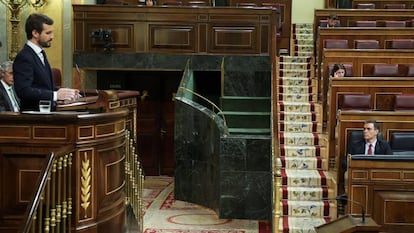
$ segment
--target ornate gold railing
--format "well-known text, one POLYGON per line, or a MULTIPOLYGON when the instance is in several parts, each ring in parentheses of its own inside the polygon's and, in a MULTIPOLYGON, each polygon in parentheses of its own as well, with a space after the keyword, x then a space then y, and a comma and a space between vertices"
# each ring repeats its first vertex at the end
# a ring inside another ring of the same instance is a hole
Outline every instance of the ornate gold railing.
POLYGON ((70 232, 72 209, 71 182, 72 170, 72 153, 74 149, 70 147, 66 147, 58 152, 50 154, 46 159, 47 163, 42 172, 36 187, 36 192, 26 211, 23 225, 19 231, 21 233, 52 232, 50 233, 70 232))
POLYGON ((126 204, 131 206, 135 215, 136 220, 140 230, 139 232, 143 232, 143 195, 144 175, 143 171, 138 155, 136 151, 136 145, 133 138, 131 136, 129 130, 126 135, 126 146, 125 151, 126 155, 125 164, 125 181, 126 183, 125 187, 126 199, 126 204))

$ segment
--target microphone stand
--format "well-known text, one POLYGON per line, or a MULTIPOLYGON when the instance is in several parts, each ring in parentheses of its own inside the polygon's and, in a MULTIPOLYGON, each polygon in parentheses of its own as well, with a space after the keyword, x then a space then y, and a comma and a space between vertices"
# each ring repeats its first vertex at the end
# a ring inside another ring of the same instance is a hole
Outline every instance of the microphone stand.
POLYGON ((334 199, 337 200, 346 201, 356 205, 360 207, 361 209, 361 223, 364 224, 365 224, 365 207, 360 202, 352 200, 352 199, 345 198, 341 196, 338 196, 334 199))

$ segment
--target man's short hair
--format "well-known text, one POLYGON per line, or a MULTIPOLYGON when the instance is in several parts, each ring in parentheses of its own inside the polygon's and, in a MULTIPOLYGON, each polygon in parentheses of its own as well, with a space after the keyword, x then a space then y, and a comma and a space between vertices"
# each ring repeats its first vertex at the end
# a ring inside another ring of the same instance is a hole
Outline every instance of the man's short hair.
POLYGON ((0 64, 0 78, 2 78, 2 73, 4 73, 8 72, 9 68, 13 66, 13 61, 4 61, 4 62, 0 64))
POLYGON ((337 15, 335 14, 330 14, 329 16, 329 20, 330 19, 336 20, 337 19, 337 15))
POLYGON ((375 130, 380 130, 380 128, 379 123, 375 120, 367 120, 363 123, 367 124, 372 123, 374 127, 375 130))
POLYGON ((43 28, 43 24, 52 25, 53 25, 54 21, 49 17, 45 15, 36 13, 30 14, 26 21, 25 26, 25 30, 27 39, 29 40, 33 37, 32 32, 34 30, 36 30, 39 34, 42 32, 43 28))

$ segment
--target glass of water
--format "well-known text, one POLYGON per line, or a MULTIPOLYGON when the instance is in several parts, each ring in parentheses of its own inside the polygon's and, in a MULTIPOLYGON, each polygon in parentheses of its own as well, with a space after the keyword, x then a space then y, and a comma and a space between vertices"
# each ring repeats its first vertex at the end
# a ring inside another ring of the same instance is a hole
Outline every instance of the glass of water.
POLYGON ((39 103, 39 111, 42 112, 46 113, 50 113, 51 109, 51 101, 49 100, 40 100, 39 103))

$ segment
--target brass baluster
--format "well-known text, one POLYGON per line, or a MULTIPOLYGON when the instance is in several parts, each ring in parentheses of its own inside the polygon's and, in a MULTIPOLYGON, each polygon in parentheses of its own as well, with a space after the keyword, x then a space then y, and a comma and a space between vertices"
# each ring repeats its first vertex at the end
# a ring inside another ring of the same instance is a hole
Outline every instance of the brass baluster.
POLYGON ((66 232, 67 210, 67 187, 67 178, 68 160, 68 156, 67 153, 64 157, 63 162, 63 171, 62 190, 62 194, 63 194, 62 198, 63 202, 62 203, 62 232, 66 232))
POLYGON ((57 161, 55 160, 52 165, 51 178, 50 182, 52 187, 50 188, 52 189, 51 194, 50 201, 49 199, 50 205, 50 226, 49 231, 52 233, 54 233, 54 229, 56 225, 56 184, 57 180, 56 175, 57 161))
POLYGON ((72 158, 73 154, 71 152, 68 159, 68 180, 67 184, 68 190, 67 188, 68 200, 68 204, 67 213, 68 225, 67 223, 68 228, 68 232, 70 232, 71 223, 72 207, 72 192, 71 187, 72 181, 71 176, 72 178, 72 158))
POLYGON ((59 233, 60 229, 60 225, 62 216, 62 202, 61 198, 62 186, 62 172, 63 160, 63 156, 62 156, 58 159, 57 168, 57 191, 56 210, 56 224, 55 228, 59 233))
POLYGON ((45 191, 44 190, 40 198, 38 208, 37 214, 38 216, 38 221, 37 219, 38 224, 38 228, 37 228, 39 233, 41 233, 43 228, 43 211, 44 199, 44 195, 45 191))
POLYGON ((45 212, 44 224, 43 229, 45 233, 46 231, 46 233, 50 231, 50 188, 50 181, 51 179, 50 174, 47 179, 46 190, 45 203, 46 201, 45 212))

